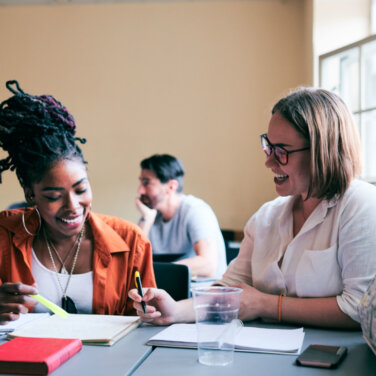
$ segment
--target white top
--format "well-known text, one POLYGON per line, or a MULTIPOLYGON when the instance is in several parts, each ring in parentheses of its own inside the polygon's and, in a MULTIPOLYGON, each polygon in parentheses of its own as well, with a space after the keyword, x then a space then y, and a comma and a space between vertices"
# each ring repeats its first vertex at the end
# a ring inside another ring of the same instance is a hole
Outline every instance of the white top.
POLYGON ((336 296, 338 304, 341 310, 359 323, 358 305, 376 271, 376 187, 355 179, 341 199, 321 202, 310 215, 297 235, 293 237, 293 222, 292 209, 295 197, 280 197, 263 205, 250 219, 244 228, 244 236, 238 257, 231 262, 220 283, 227 285, 243 282, 253 286, 263 292, 298 297, 327 297, 336 296), (284 258, 280 269, 278 262, 284 253, 284 258))
MULTIPOLYGON (((62 303, 62 292, 58 282, 56 272, 45 267, 38 259, 33 249, 32 250, 32 267, 33 275, 38 287, 39 294, 61 307, 62 303)), ((78 313, 92 313, 93 287, 93 273, 91 271, 83 274, 72 274, 66 294, 73 300, 77 309, 78 313)), ((40 303, 38 303, 34 308, 34 313, 46 312, 50 312, 49 309, 40 303)), ((59 273, 59 277, 64 290, 70 274, 65 274, 59 273)))

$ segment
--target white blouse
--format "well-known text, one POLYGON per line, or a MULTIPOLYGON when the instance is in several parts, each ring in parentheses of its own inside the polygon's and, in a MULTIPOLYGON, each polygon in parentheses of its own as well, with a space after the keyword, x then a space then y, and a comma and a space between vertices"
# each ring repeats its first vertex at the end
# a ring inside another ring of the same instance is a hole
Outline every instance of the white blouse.
POLYGON ((238 257, 232 261, 222 279, 219 283, 229 285, 243 282, 253 286, 263 292, 298 297, 328 297, 335 296, 341 310, 359 323, 358 305, 376 271, 376 187, 355 179, 340 200, 321 201, 306 221, 298 234, 294 238, 292 208, 296 197, 280 197, 263 205, 250 219, 244 228, 244 236, 238 257), (284 254, 281 268, 277 263, 284 254))
MULTIPOLYGON (((38 259, 33 249, 32 250, 32 270, 35 281, 36 281, 39 294, 45 297, 54 303, 61 307, 62 299, 62 292, 58 282, 56 272, 45 267, 38 259)), ((92 313, 93 287, 93 273, 91 271, 83 274, 72 274, 66 294, 73 300, 77 309, 78 313, 84 313, 88 314, 92 313)), ((50 312, 49 309, 40 303, 38 303, 34 308, 34 313, 45 312, 50 312)), ((69 274, 65 274, 59 273, 59 278, 64 289, 68 280, 69 274)))

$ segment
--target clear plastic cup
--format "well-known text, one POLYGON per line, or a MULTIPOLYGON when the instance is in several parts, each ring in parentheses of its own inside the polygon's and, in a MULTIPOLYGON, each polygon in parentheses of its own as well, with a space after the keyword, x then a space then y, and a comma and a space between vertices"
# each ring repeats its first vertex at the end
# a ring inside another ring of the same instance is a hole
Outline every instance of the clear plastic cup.
POLYGON ((234 339, 237 332, 242 324, 238 319, 238 313, 242 289, 230 287, 221 287, 213 286, 211 287, 199 287, 192 289, 193 300, 196 317, 196 322, 198 345, 198 359, 200 363, 212 366, 225 366, 233 362, 234 343, 234 339))

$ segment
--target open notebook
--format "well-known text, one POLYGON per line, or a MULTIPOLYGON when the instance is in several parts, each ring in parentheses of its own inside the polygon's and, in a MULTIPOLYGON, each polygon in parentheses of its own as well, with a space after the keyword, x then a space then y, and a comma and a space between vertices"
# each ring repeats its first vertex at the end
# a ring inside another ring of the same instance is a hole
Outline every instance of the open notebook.
MULTIPOLYGON (((303 328, 295 329, 269 329, 250 327, 242 327, 238 332, 235 339, 235 351, 274 353, 280 354, 295 355, 300 354, 304 338, 304 333, 303 328)), ((195 324, 174 324, 160 332, 148 340, 147 345, 170 347, 197 348, 197 336, 195 324)), ((218 338, 218 326, 214 325, 207 325, 213 332, 211 338, 218 338)))
POLYGON ((20 314, 19 319, 14 321, 11 321, 4 325, 0 325, 0 334, 6 334, 12 332, 17 329, 24 325, 36 320, 43 319, 44 319, 50 316, 50 314, 48 313, 36 313, 32 314, 20 314))
POLYGON ((26 323, 12 332, 8 334, 8 338, 21 337, 36 337, 59 338, 79 338, 84 344, 99 345, 105 345, 110 346, 138 326, 140 321, 138 316, 124 316, 106 315, 84 314, 69 314, 68 318, 63 318, 53 315, 26 323))

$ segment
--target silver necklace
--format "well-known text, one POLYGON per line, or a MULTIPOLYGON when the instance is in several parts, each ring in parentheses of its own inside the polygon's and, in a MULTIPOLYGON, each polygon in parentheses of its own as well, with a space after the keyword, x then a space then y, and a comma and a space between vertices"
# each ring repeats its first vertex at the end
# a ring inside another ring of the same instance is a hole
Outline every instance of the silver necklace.
POLYGON ((51 248, 54 252, 58 259, 61 265, 60 272, 60 274, 69 274, 66 268, 65 269, 65 264, 69 258, 72 251, 77 243, 78 240, 80 236, 80 233, 75 240, 72 246, 68 252, 64 260, 62 260, 62 259, 54 244, 45 237, 46 241, 51 248))
POLYGON ((67 300, 67 296, 66 294, 76 263, 80 247, 84 232, 84 228, 85 226, 84 225, 79 235, 78 240, 76 251, 74 255, 73 263, 69 275, 65 288, 63 288, 59 275, 51 250, 50 246, 45 230, 43 231, 44 233, 45 240, 47 247, 56 275, 58 283, 62 292, 63 298, 63 299, 67 300))

